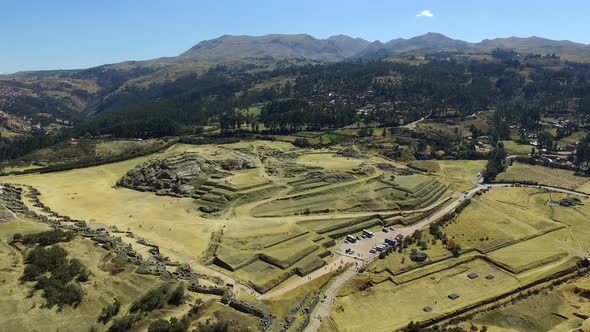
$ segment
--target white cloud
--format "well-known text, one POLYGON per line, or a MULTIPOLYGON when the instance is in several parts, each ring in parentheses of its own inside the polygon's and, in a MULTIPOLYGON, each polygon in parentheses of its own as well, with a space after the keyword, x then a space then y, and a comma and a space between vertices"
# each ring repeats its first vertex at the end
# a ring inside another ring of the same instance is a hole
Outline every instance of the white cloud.
POLYGON ((415 16, 419 17, 432 17, 435 15, 429 10, 423 10, 418 14, 415 16))

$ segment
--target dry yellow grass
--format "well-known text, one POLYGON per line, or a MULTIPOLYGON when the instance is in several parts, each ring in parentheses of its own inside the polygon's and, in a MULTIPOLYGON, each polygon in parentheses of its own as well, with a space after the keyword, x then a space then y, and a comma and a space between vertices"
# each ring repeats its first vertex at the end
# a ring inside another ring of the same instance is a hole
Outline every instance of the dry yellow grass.
POLYGON ((48 228, 44 225, 23 220, 6 223, 0 225, 0 298, 0 322, 1 330, 9 332, 26 331, 74 331, 87 332, 94 324, 101 330, 105 329, 104 325, 96 323, 97 317, 104 306, 113 302, 114 297, 122 303, 122 312, 127 309, 130 304, 150 289, 162 285, 163 281, 156 277, 132 273, 130 270, 114 275, 99 269, 102 259, 107 251, 94 245, 92 241, 79 238, 67 243, 58 244, 68 251, 68 257, 79 259, 91 273, 89 282, 82 284, 82 288, 85 294, 82 303, 76 308, 65 306, 62 312, 57 312, 56 308, 51 309, 41 308, 45 302, 39 290, 31 297, 27 296, 32 287, 31 283, 21 284, 19 280, 24 268, 22 254, 14 248, 9 246, 6 242, 15 232, 28 233, 43 231, 48 228))
POLYGON ((339 170, 344 170, 351 169, 360 165, 362 161, 358 159, 342 157, 336 155, 332 153, 310 153, 312 154, 307 154, 300 157, 296 160, 298 164, 299 163, 306 166, 315 167, 323 167, 328 169, 339 170))
MULTIPOLYGON (((56 173, 3 177, 2 182, 25 184, 36 187, 41 193, 40 199, 44 204, 60 214, 106 226, 114 225, 123 230, 128 229, 152 242, 158 243, 165 254, 177 259, 188 256, 197 258, 206 247, 211 233, 223 225, 220 221, 202 219, 195 211, 196 206, 192 199, 161 197, 148 192, 140 192, 124 188, 114 188, 116 181, 130 169, 142 162, 155 156, 152 155, 111 164, 56 173)), ((197 149, 193 146, 175 145, 164 152, 154 155, 160 157, 197 149)))
POLYGON ((485 167, 485 161, 481 160, 443 160, 441 161, 435 161, 439 166, 440 170, 434 173, 442 183, 450 184, 452 189, 457 192, 468 190, 474 186, 472 181, 485 167))
POLYGON ((519 285, 519 280, 501 270, 480 260, 476 260, 447 270, 436 273, 430 276, 400 285, 395 285, 388 281, 374 286, 366 291, 361 291, 348 295, 337 297, 332 314, 339 331, 389 331, 404 327, 410 321, 420 321, 438 315, 458 309, 466 305, 509 290, 519 285), (456 293, 460 295, 458 299, 453 301, 447 297, 450 293, 456 293), (470 273, 477 273, 480 277, 471 281, 467 276, 470 273), (487 281, 483 276, 492 273, 496 278, 487 281), (431 306, 433 311, 429 313, 422 310, 427 306, 431 306))
POLYGON ((497 182, 508 181, 533 181, 545 185, 553 186, 587 192, 590 193, 590 177, 584 177, 576 176, 573 171, 526 164, 516 162, 512 166, 508 167, 507 171, 499 175, 496 180, 497 182))
POLYGON ((465 208, 456 221, 445 227, 445 231, 448 236, 460 244, 463 249, 470 248, 488 249, 500 245, 564 226, 552 220, 548 217, 549 208, 545 206, 545 213, 539 213, 539 204, 543 205, 550 196, 536 189, 520 188, 496 188, 488 193, 474 198, 469 206, 465 208), (531 199, 542 193, 545 200, 531 199))

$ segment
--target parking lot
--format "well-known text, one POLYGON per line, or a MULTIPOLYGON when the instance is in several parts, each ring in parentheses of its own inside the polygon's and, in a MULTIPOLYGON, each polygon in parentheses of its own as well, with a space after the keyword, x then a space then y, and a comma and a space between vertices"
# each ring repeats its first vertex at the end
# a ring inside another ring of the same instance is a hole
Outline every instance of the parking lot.
POLYGON ((354 243, 345 242, 340 245, 337 251, 338 254, 354 258, 366 262, 370 262, 377 257, 380 251, 370 252, 372 249, 383 244, 387 238, 394 239, 400 235, 404 237, 410 235, 414 231, 413 227, 402 228, 391 230, 387 228, 388 232, 380 231, 375 231, 372 237, 363 238, 360 233, 351 234, 356 237, 360 237, 360 240, 358 240, 354 243), (353 253, 348 252, 349 249, 353 250, 353 253))

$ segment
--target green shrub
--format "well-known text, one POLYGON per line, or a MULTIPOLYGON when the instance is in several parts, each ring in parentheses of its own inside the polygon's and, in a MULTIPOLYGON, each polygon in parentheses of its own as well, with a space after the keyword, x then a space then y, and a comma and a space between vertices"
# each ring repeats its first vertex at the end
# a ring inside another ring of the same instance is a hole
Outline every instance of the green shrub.
POLYGON ((169 304, 175 305, 177 306, 183 303, 184 295, 185 291, 185 287, 183 283, 180 283, 177 287, 172 293, 168 301, 169 304))
POLYGON ((129 314, 115 320, 114 319, 112 324, 108 330, 110 332, 128 332, 140 319, 141 318, 139 314, 129 314))
POLYGON ((162 308, 166 300, 165 288, 162 287, 157 289, 152 290, 147 293, 141 298, 135 302, 133 304, 130 309, 130 312, 134 313, 139 312, 150 312, 154 310, 162 308))
POLYGON ((101 313, 98 318, 98 321, 104 324, 111 320, 112 317, 116 316, 119 312, 121 305, 118 300, 115 299, 113 303, 106 306, 102 309, 101 313))
POLYGON ((205 332, 227 332, 229 329, 227 323, 228 322, 216 322, 216 323, 209 325, 205 326, 203 330, 205 332))
POLYGON ((188 330, 189 324, 187 320, 183 319, 184 320, 179 320, 173 317, 168 321, 161 319, 157 320, 151 323, 148 329, 148 332, 185 332, 188 330))
POLYGON ((42 246, 47 246, 55 244, 61 242, 67 242, 73 239, 75 235, 75 233, 71 231, 55 230, 52 230, 39 233, 29 234, 22 236, 22 242, 25 244, 38 244, 42 246))
POLYGON ((67 260, 67 251, 60 247, 56 246, 48 248, 37 246, 30 251, 25 260, 26 265, 21 279, 23 282, 28 281, 36 281, 34 289, 39 290, 43 290, 43 296, 47 302, 46 306, 50 308, 56 305, 61 309, 65 305, 77 306, 82 301, 83 293, 79 285, 74 280, 78 282, 88 280, 89 275, 86 269, 78 259, 67 260))

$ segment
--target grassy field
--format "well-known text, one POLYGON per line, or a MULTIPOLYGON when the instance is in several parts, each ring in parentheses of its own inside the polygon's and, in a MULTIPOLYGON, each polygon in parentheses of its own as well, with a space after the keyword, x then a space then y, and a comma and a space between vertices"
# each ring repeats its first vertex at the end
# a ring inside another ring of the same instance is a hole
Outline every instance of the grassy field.
POLYGON ((564 226, 552 220, 547 214, 539 213, 538 208, 545 203, 549 196, 536 189, 520 188, 497 188, 473 199, 470 205, 465 208, 456 221, 448 224, 444 229, 447 235, 461 245, 462 249, 473 248, 478 248, 482 250, 488 250, 498 246, 564 226), (534 197, 541 194, 545 196, 541 198, 534 197))
MULTIPOLYGON (((1 181, 35 186, 41 193, 40 201, 59 214, 87 221, 94 225, 108 227, 113 225, 122 230, 130 230, 137 236, 158 244, 162 253, 174 260, 184 262, 197 260, 208 250, 211 233, 223 229, 222 241, 214 254, 223 264, 237 271, 229 272, 238 279, 263 288, 297 269, 298 273, 307 273, 325 263, 317 256, 326 250, 321 243, 332 241, 328 236, 340 237, 339 233, 357 232, 361 229, 381 225, 381 220, 369 217, 376 211, 390 212, 426 208, 451 195, 444 184, 426 175, 397 176, 392 180, 390 172, 376 169, 375 164, 384 162, 382 158, 370 156, 363 159, 340 157, 334 151, 318 153, 312 150, 299 149, 288 143, 261 141, 244 141, 235 144, 198 146, 177 144, 160 153, 111 164, 56 173, 4 177, 1 181), (152 158, 163 159, 186 152, 194 152, 214 162, 219 162, 235 156, 235 151, 256 155, 271 150, 280 152, 297 153, 299 157, 274 157, 272 167, 298 169, 296 173, 282 172, 270 176, 263 167, 234 171, 218 183, 231 190, 212 184, 213 189, 198 199, 161 196, 113 186, 127 171, 152 158), (213 194, 234 195, 242 188, 252 187, 273 188, 265 193, 256 193, 242 203, 223 202, 223 212, 213 216, 203 216, 198 210, 199 206, 208 205, 213 194), (321 223, 297 224, 315 213, 327 216, 321 223), (332 220, 338 214, 338 210, 351 216, 341 224, 332 220), (322 172, 322 181, 306 175, 314 172, 322 172)), ((448 179, 464 177, 452 163, 441 163, 442 176, 448 179)))
POLYGON ((32 286, 28 284, 21 284, 19 280, 23 270, 22 254, 5 242, 16 232, 25 233, 39 232, 48 229, 42 224, 25 221, 14 221, 0 224, 0 295, 3 299, 0 303, 0 322, 3 331, 37 331, 46 330, 50 326, 52 330, 67 331, 88 331, 93 325, 104 331, 104 326, 96 322, 98 316, 103 307, 117 298, 122 304, 122 311, 127 309, 130 304, 150 289, 164 284, 156 277, 132 273, 129 268, 124 272, 114 275, 99 268, 107 252, 88 240, 82 239, 75 239, 68 243, 59 244, 69 253, 68 257, 79 259, 82 263, 91 273, 90 281, 81 285, 85 294, 82 302, 78 308, 64 307, 63 311, 58 313, 56 308, 50 309, 42 308, 44 300, 39 292, 35 292, 32 297, 27 296, 32 286))
POLYGON ((357 159, 342 157, 338 156, 333 153, 312 153, 303 155, 296 160, 297 163, 307 166, 316 167, 321 167, 333 170, 349 170, 355 167, 358 167, 362 162, 361 160, 357 159))
POLYGON ((551 235, 545 235, 529 240, 520 242, 515 244, 489 253, 488 257, 508 267, 516 273, 523 272, 533 268, 557 261, 565 258, 569 256, 567 248, 563 244, 558 241, 551 235))
POLYGON ((440 169, 433 174, 443 183, 450 184, 452 189, 457 192, 465 191, 473 187, 472 181, 485 167, 485 161, 479 160, 443 160, 441 161, 435 161, 438 165, 440 169))
POLYGON ((444 133, 444 134, 453 136, 454 135, 458 135, 462 137, 471 135, 470 128, 472 125, 484 132, 488 131, 490 128, 488 117, 488 115, 484 113, 480 113, 474 118, 460 121, 453 125, 444 123, 440 123, 432 121, 425 121, 417 125, 418 128, 423 130, 426 129, 444 133))
POLYGON ((584 130, 580 130, 575 132, 571 135, 561 139, 557 141, 558 145, 563 146, 571 144, 575 144, 577 142, 582 140, 587 136, 588 132, 588 131, 584 130))
MULTIPOLYGON (((166 140, 160 139, 153 139, 140 141, 132 140, 95 140, 81 139, 76 145, 65 142, 60 143, 54 146, 37 150, 21 158, 23 163, 30 166, 33 162, 38 165, 42 165, 47 166, 92 160, 92 161, 135 154, 136 155, 140 154, 144 151, 148 152, 156 149, 166 144, 166 140)), ((10 168, 14 165, 8 165, 10 168)))
MULTIPOLYGON (((559 206, 555 207, 552 207, 553 218, 569 227, 567 228, 551 234, 553 238, 563 245, 568 251, 572 251, 581 255, 587 255, 590 251, 590 229, 588 226, 588 220, 590 220, 590 200, 584 199, 582 201, 585 205, 567 208, 559 206)), ((559 196, 553 198, 559 199, 559 196)))
MULTIPOLYGON (((151 155, 111 164, 56 173, 3 177, 0 181, 32 185, 41 192, 40 200, 47 206, 60 214, 106 226, 115 225, 120 229, 129 230, 151 242, 158 243, 165 254, 177 259, 187 256, 198 257, 206 247, 211 232, 222 226, 219 222, 204 219, 194 212, 196 207, 193 200, 158 196, 148 192, 140 192, 124 188, 114 188, 115 182, 130 169, 142 162, 155 156, 151 155)), ((198 149, 192 146, 176 145, 156 156, 160 157, 198 149)))
MULTIPOLYGON (((404 166, 373 155, 356 158, 338 156, 339 148, 312 150, 298 148, 286 142, 244 141, 225 145, 175 145, 162 152, 117 163, 56 173, 2 177, 0 182, 17 183, 33 186, 42 192, 38 199, 57 213, 105 227, 114 225, 158 245, 162 253, 175 261, 197 264, 206 261, 215 263, 209 266, 263 292, 303 279, 306 274, 334 260, 334 252, 345 234, 357 234, 364 228, 378 230, 386 223, 406 223, 421 217, 422 211, 474 186, 472 180, 483 167, 486 161, 419 161, 416 165, 427 170, 427 174, 401 175, 404 166), (115 187, 116 182, 131 169, 152 158, 170 158, 185 152, 193 152, 217 165, 240 154, 249 154, 255 161, 256 168, 227 171, 207 183, 208 194, 226 197, 222 210, 212 213, 201 212, 203 195, 192 198, 179 198, 115 187), (384 162, 392 164, 390 169, 376 164, 384 162), (241 201, 232 197, 251 193, 241 201)), ((421 320, 454 310, 515 288, 524 283, 571 266, 590 249, 590 201, 584 200, 584 205, 569 208, 546 205, 548 200, 559 200, 568 196, 537 189, 512 187, 495 189, 474 198, 456 219, 443 227, 443 231, 464 250, 477 249, 452 259, 448 250, 425 230, 423 237, 431 264, 415 264, 409 258, 410 249, 371 263, 366 272, 346 286, 333 309, 334 324, 322 325, 324 330, 355 331, 360 329, 387 331, 404 326, 411 320, 421 320), (446 297, 455 292, 461 296, 453 301, 446 297), (465 276, 475 272, 481 277, 471 280, 465 276), (493 264, 479 257, 486 254, 493 264), (423 311, 424 306, 431 306, 432 312, 423 311), (484 279, 487 274, 494 274, 494 279, 484 279), (370 288, 360 289, 368 280, 370 288)), ((15 250, 4 243, 15 232, 27 233, 45 229, 44 225, 18 220, 0 224, 0 264, 0 295, 8 300, 0 308, 10 313, 2 324, 13 331, 27 315, 35 316, 24 328, 30 330, 47 320, 68 331, 68 323, 81 321, 74 330, 85 331, 96 321, 97 312, 115 296, 128 304, 148 289, 162 284, 161 280, 125 271, 112 277, 98 267, 106 251, 93 246, 90 241, 78 239, 62 245, 92 270, 93 278, 87 287, 88 297, 77 311, 66 309, 62 317, 40 308, 40 296, 26 299, 26 291, 16 286, 23 267, 15 250)), ((517 163, 502 175, 565 183, 580 189, 587 183, 567 172, 517 163)), ((227 322, 233 330, 256 329, 257 320, 214 302, 208 302, 201 321, 227 322)), ((303 301, 326 280, 327 276, 265 303, 282 322, 292 307, 303 301)), ((127 152, 127 142, 98 148, 102 154, 127 152)), ((131 237, 124 239, 141 253, 147 254, 149 247, 137 245, 131 237)), ((302 315, 296 314, 296 322, 302 322, 302 315)), ((169 316, 181 314, 174 310, 169 316)))
POLYGON ((363 329, 374 331, 389 331, 403 327, 410 321, 420 321, 430 317, 461 308, 466 305, 506 291, 519 285, 518 279, 505 272, 494 267, 481 260, 476 260, 401 285, 396 285, 390 282, 385 282, 374 286, 365 291, 361 291, 337 297, 334 307, 333 316, 339 331, 357 331, 363 329), (476 273, 482 277, 472 280, 466 276, 470 273, 476 273), (452 293, 456 293, 461 296, 455 300, 451 300, 447 296, 452 293), (422 309, 429 305, 433 310, 429 314, 422 309), (482 276, 493 274, 495 279, 488 280, 482 276), (395 314, 392 314, 391 308, 395 308, 395 314))
POLYGON ((546 290, 537 295, 503 308, 479 314, 474 317, 460 326, 468 329, 472 324, 479 328, 486 325, 490 331, 511 331, 515 330, 540 332, 547 331, 571 331, 577 329, 584 321, 582 317, 588 314, 590 308, 585 297, 576 293, 576 288, 581 287, 585 289, 589 279, 585 277, 572 283, 562 285, 550 291, 546 290))
MULTIPOLYGON (((565 194, 548 193, 541 189, 514 188, 497 188, 473 199, 472 203, 459 215, 458 219, 444 228, 444 232, 452 239, 460 243, 463 249, 472 247, 486 249, 502 243, 516 241, 510 245, 487 253, 488 258, 496 263, 492 264, 478 258, 479 253, 473 252, 420 267, 391 277, 397 286, 369 267, 367 274, 359 276, 345 287, 336 301, 332 314, 339 331, 355 331, 362 328, 374 331, 386 331, 402 327, 410 321, 421 321, 503 293, 542 277, 573 266, 582 257, 586 257, 590 248, 590 228, 588 224, 590 213, 590 200, 582 199, 583 204, 574 207, 546 206, 547 199, 559 200, 570 196, 565 194), (557 225, 563 228, 522 242, 519 238, 536 234, 557 225), (445 297, 450 293, 457 293, 460 297, 454 301, 445 297), (368 281, 373 281, 373 287, 360 287, 368 281), (474 279, 466 278, 470 272, 479 276, 474 279), (433 311, 428 313, 422 309, 428 305, 433 311), (394 316, 390 314, 392 306, 396 308, 394 316), (494 279, 485 279, 486 275, 493 275, 494 279)), ((517 304, 479 315, 460 326, 469 329, 471 323, 478 327, 485 325, 493 331, 505 331, 524 330, 529 331, 570 330, 578 326, 582 320, 574 314, 583 315, 590 313, 590 307, 585 304, 586 300, 573 292, 573 285, 561 287, 557 292, 547 291, 517 304)), ((388 258, 372 264, 387 265, 388 258)), ((392 255, 393 265, 399 262, 392 255)), ((586 288, 590 288, 590 282, 586 282, 586 288)), ((331 330, 331 324, 324 329, 331 330)))
POLYGON ((501 142, 503 143, 505 149, 508 154, 523 154, 527 155, 531 153, 533 146, 522 144, 517 143, 511 140, 506 140, 501 142))
POLYGON ((508 181, 533 181, 545 185, 553 186, 587 192, 590 193, 590 177, 586 177, 576 176, 573 171, 526 164, 516 162, 511 166, 509 166, 506 172, 500 174, 496 179, 497 182, 508 181))

